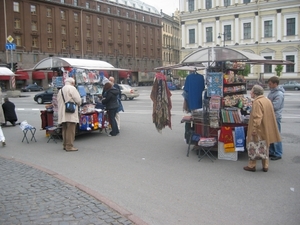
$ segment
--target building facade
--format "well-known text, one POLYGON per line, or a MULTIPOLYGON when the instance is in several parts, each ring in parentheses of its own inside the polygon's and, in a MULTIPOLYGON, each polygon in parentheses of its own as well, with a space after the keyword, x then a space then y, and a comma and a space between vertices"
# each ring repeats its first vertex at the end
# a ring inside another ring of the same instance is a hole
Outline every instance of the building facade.
MULTIPOLYGON (((189 53, 199 48, 218 46, 224 46, 257 54, 263 56, 267 59, 280 59, 292 61, 295 65, 287 65, 283 67, 283 71, 281 75, 282 80, 289 79, 300 80, 300 34, 299 36, 300 25, 299 10, 300 4, 300 0, 180 0, 180 13, 182 36, 182 51, 181 57, 185 57, 189 53)), ((257 65, 251 67, 251 72, 247 78, 258 79, 262 78, 267 79, 275 74, 275 65, 257 65)))
MULTIPOLYGON (((18 63, 18 68, 25 69, 31 68, 39 61, 50 56, 68 57, 90 59, 96 59, 106 61, 117 67, 128 69, 132 71, 132 76, 136 75, 140 71, 146 72, 151 71, 155 68, 162 65, 162 42, 161 15, 155 8, 136 0, 116 0, 108 1, 86 0, 3 0, 0 6, 1 17, 0 22, 0 59, 1 63, 10 63, 10 51, 5 50, 5 45, 9 35, 13 37, 16 48, 13 52, 13 61, 18 63)), ((47 78, 38 80, 29 75, 29 79, 45 86, 47 78)), ((44 76, 38 76, 35 78, 41 78, 44 76)))

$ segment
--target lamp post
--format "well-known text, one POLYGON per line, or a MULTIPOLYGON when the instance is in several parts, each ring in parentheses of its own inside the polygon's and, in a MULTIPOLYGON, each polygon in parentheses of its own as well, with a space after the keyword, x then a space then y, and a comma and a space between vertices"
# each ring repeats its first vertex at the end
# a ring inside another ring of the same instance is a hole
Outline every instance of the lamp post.
POLYGON ((223 47, 225 47, 225 45, 226 33, 225 32, 223 33, 219 33, 219 36, 216 38, 221 39, 221 35, 223 35, 224 39, 223 40, 223 47))

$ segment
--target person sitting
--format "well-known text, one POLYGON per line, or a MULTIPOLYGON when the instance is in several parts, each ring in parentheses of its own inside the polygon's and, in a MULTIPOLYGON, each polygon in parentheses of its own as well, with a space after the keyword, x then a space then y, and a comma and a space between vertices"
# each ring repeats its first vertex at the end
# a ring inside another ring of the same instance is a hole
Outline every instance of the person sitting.
POLYGON ((5 122, 4 124, 5 126, 8 120, 14 127, 16 124, 17 119, 18 121, 17 116, 15 110, 15 104, 9 101, 8 97, 5 97, 4 99, 4 103, 2 104, 3 114, 4 112, 5 122))

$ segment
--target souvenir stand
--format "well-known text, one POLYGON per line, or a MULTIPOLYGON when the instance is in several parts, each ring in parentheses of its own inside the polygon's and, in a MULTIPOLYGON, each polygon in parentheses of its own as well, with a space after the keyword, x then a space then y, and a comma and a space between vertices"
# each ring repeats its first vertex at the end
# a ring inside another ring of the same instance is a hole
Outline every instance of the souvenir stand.
POLYGON ((107 62, 96 60, 79 59, 69 58, 50 57, 43 60, 36 64, 33 70, 52 70, 54 75, 52 79, 53 91, 54 92, 51 104, 46 106, 46 110, 41 111, 41 115, 42 129, 46 130, 47 134, 50 134, 49 141, 53 136, 61 133, 58 123, 58 113, 57 94, 59 90, 64 85, 64 81, 67 77, 71 77, 75 79, 76 87, 79 92, 82 99, 82 104, 79 108, 79 123, 76 130, 76 135, 83 133, 109 128, 109 122, 106 111, 102 108, 94 108, 98 101, 98 95, 102 94, 103 86, 103 81, 108 79, 104 77, 103 71, 117 71, 123 69, 116 68, 107 62))

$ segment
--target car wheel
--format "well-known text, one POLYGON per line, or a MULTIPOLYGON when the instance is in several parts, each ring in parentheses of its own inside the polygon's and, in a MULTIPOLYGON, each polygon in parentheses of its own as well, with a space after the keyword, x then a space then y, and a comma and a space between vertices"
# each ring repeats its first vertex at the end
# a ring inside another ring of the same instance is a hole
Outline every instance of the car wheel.
POLYGON ((124 94, 121 95, 121 100, 123 101, 127 100, 127 96, 124 94))
POLYGON ((38 97, 37 99, 37 103, 40 104, 44 103, 43 102, 42 97, 38 97))
POLYGON ((42 87, 41 89, 40 87, 39 91, 43 91, 42 87))
POLYGON ((129 100, 133 100, 135 98, 132 97, 130 98, 129 99, 129 100))
POLYGON ((31 92, 31 89, 28 89, 28 92, 31 92))
POLYGON ((296 90, 296 91, 300 89, 297 87, 295 87, 294 90, 296 90))

